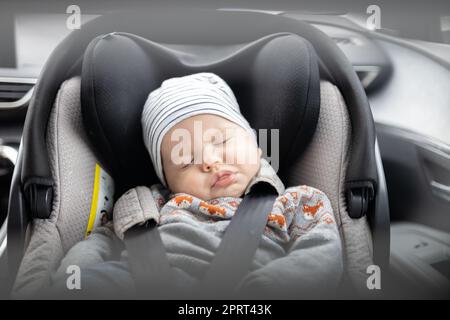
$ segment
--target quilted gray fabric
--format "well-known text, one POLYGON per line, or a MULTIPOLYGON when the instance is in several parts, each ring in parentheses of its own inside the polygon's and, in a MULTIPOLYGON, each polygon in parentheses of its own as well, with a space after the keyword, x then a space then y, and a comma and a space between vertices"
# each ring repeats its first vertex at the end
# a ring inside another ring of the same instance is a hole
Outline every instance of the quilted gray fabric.
POLYGON ((365 283, 367 278, 366 271, 367 266, 372 264, 372 243, 370 229, 366 218, 358 219, 351 219, 347 213, 344 190, 346 168, 350 149, 351 125, 345 102, 337 87, 327 81, 321 81, 321 108, 316 133, 306 151, 296 165, 290 177, 289 185, 298 185, 304 184, 318 188, 327 194, 332 204, 340 231, 346 255, 346 267, 353 282, 356 287, 367 290, 365 283))
POLYGON ((36 219, 32 222, 30 243, 26 250, 17 275, 12 294, 12 298, 36 298, 35 294, 41 292, 39 291, 48 286, 50 282, 50 276, 58 266, 60 260, 64 254, 59 233, 56 228, 55 221, 51 219, 47 220, 36 219))
POLYGON ((62 85, 51 114, 47 135, 47 141, 52 171, 56 184, 56 195, 53 205, 53 210, 57 220, 56 225, 61 237, 62 245, 65 252, 77 242, 83 239, 88 222, 94 185, 95 167, 97 160, 88 143, 87 137, 82 122, 80 104, 80 78, 76 77, 65 81, 62 85))
POLYGON ((90 147, 82 124, 80 104, 80 77, 75 77, 64 82, 59 91, 51 113, 47 129, 47 143, 52 173, 55 182, 53 207, 50 218, 46 221, 38 220, 33 221, 34 228, 32 229, 30 243, 26 251, 16 280, 14 292, 19 296, 37 288, 48 280, 48 273, 55 269, 63 254, 75 244, 83 239, 87 226, 90 212, 95 171, 96 159, 90 147), (26 291, 21 292, 24 287, 26 291))
POLYGON ((159 223, 159 211, 151 192, 150 188, 143 186, 139 186, 129 190, 118 199, 114 206, 114 214, 113 218, 114 222, 114 229, 117 236, 122 240, 124 239, 124 233, 133 226, 138 224, 142 224, 148 220, 152 219, 159 223))

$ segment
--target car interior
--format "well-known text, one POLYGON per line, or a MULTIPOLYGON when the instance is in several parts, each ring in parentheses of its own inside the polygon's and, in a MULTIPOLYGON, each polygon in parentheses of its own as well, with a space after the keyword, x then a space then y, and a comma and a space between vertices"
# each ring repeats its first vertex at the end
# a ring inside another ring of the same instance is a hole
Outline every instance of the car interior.
POLYGON ((330 198, 344 244, 346 275, 338 298, 386 299, 449 299, 450 293, 450 7, 444 0, 422 15, 425 3, 419 2, 406 10, 381 2, 381 28, 368 29, 366 6, 325 3, 217 5, 199 3, 189 7, 166 7, 137 2, 132 10, 119 3, 99 3, 81 3, 81 28, 68 29, 66 8, 44 3, 40 6, 19 5, 0 12, 0 208, 0 298, 33 298, 48 284, 50 276, 68 250, 87 235, 100 218, 100 211, 111 211, 114 201, 131 187, 150 184, 157 181, 142 143, 140 113, 148 93, 169 77, 204 71, 215 72, 226 80, 235 91, 244 114, 255 129, 280 129, 280 177, 286 185, 307 184, 323 190, 330 198), (370 286, 373 265, 380 268, 381 286, 370 286), (419 18, 411 24, 411 16, 419 18))

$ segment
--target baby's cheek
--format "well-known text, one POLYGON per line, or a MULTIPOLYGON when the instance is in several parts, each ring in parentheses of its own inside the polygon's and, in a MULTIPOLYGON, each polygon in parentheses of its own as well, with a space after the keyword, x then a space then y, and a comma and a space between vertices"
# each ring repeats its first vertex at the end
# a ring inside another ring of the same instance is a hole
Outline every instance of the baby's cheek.
POLYGON ((169 175, 166 175, 167 180, 170 190, 175 193, 181 193, 185 192, 186 186, 185 188, 186 183, 185 182, 186 178, 179 174, 178 175, 174 174, 171 174, 169 179, 169 175))
POLYGON ((199 192, 204 191, 205 187, 205 180, 203 176, 197 172, 191 172, 180 176, 175 179, 179 179, 178 184, 179 188, 182 189, 182 192, 189 193, 194 192, 192 191, 199 192))
POLYGON ((233 142, 226 146, 225 152, 226 156, 226 163, 236 165, 240 166, 243 165, 255 164, 258 158, 257 149, 252 142, 252 140, 247 137, 243 137, 241 138, 235 138, 233 142))

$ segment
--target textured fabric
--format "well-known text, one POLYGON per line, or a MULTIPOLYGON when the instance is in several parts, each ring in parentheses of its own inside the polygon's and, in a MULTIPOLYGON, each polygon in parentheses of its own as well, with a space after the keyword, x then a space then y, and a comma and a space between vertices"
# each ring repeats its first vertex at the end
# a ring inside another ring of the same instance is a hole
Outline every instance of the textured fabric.
POLYGON ((271 184, 276 190, 279 195, 285 192, 285 188, 283 183, 267 160, 263 158, 260 159, 261 165, 259 169, 257 174, 251 180, 244 193, 245 194, 249 193, 253 186, 259 182, 266 182, 271 184))
POLYGON ((78 266, 80 268, 84 268, 101 262, 106 260, 110 260, 115 254, 114 249, 116 245, 114 242, 116 238, 114 236, 112 226, 103 226, 95 229, 93 231, 85 241, 82 241, 72 247, 61 261, 58 268, 51 278, 52 282, 64 281, 67 277, 66 271, 69 266, 74 265, 78 266), (76 259, 71 259, 72 257, 76 257, 76 259))
POLYGON ((12 293, 12 298, 20 299, 35 298, 37 293, 51 285, 50 276, 58 266, 60 260, 64 254, 60 237, 55 225, 54 221, 36 219, 31 222, 31 236, 30 243, 26 250, 18 272, 12 293))
POLYGON ((157 175, 163 185, 167 186, 164 176, 161 155, 161 146, 164 135, 173 127, 178 123, 192 116, 202 114, 212 114, 220 116, 236 124, 249 131, 254 138, 256 144, 256 137, 251 129, 249 124, 240 112, 239 106, 231 89, 220 77, 212 73, 198 73, 182 77, 172 78, 164 81, 160 87, 150 93, 143 110, 142 117, 143 139, 150 156, 157 175))
POLYGON ((30 244, 27 248, 17 276, 14 290, 17 297, 30 293, 47 283, 50 274, 58 264, 64 253, 76 243, 83 239, 88 223, 91 205, 96 161, 95 155, 90 148, 81 119, 80 104, 80 78, 76 77, 67 80, 62 84, 54 104, 48 124, 46 137, 52 174, 54 178, 54 194, 52 210, 50 218, 44 221, 37 219, 32 222, 34 226, 31 231, 30 244))
MULTIPOLYGON (((280 297, 286 296, 292 298, 308 290, 324 292, 325 288, 331 291, 336 288, 341 276, 342 268, 342 254, 340 238, 329 202, 325 195, 316 189, 304 186, 290 188, 276 199, 249 274, 242 281, 239 289, 251 298, 257 294, 280 297)), ((160 228, 161 236, 169 257, 169 261, 173 268, 179 269, 186 276, 188 285, 185 289, 189 291, 192 279, 199 280, 205 273, 239 204, 242 199, 225 197, 205 202, 185 194, 177 194, 161 209, 160 228)), ((229 264, 237 263, 231 256, 229 264)), ((181 278, 175 280, 182 283, 185 279, 181 278)))
POLYGON ((365 282, 367 278, 366 269, 368 265, 373 264, 372 255, 372 245, 371 234, 366 217, 359 219, 352 219, 348 216, 344 188, 345 176, 350 150, 351 125, 345 103, 338 89, 329 82, 321 81, 321 108, 316 132, 309 146, 294 168, 289 180, 289 185, 307 184, 323 191, 327 194, 331 202, 340 230, 345 253, 346 268, 354 285, 367 291, 365 282))
POLYGON ((162 201, 161 197, 156 197, 155 193, 156 186, 154 186, 150 189, 144 186, 140 186, 129 190, 118 199, 114 206, 113 218, 114 224, 114 230, 117 236, 122 240, 124 239, 124 233, 129 229, 135 225, 142 224, 151 219, 155 220, 158 224, 159 220, 159 214, 158 201, 162 201))
POLYGON ((48 127, 47 139, 52 172, 56 186, 54 187, 55 194, 53 209, 55 215, 57 228, 60 233, 64 251, 66 251, 76 243, 83 239, 88 223, 94 185, 95 167, 97 160, 89 144, 82 122, 80 106, 80 78, 76 77, 65 81, 62 85, 53 108, 48 127))
MULTIPOLYGON (((327 293, 332 294, 341 278, 343 267, 341 241, 330 203, 325 194, 318 190, 307 186, 287 188, 275 201, 253 263, 247 275, 239 284, 237 293, 250 297, 295 298, 327 293)), ((173 194, 166 198, 167 190, 161 186, 152 188, 155 203, 160 211, 159 230, 170 264, 174 270, 174 281, 177 287, 177 293, 188 297, 194 285, 202 278, 210 264, 228 226, 242 199, 238 198, 225 197, 204 201, 188 194, 173 194)), ((83 255, 83 250, 71 250, 64 260, 77 261, 76 254, 83 255)), ((91 246, 98 246, 101 252, 104 240, 90 241, 91 246)), ((139 198, 126 195, 122 198, 126 201, 139 202, 139 198)), ((141 204, 129 203, 127 207, 122 203, 120 210, 128 207, 135 208, 141 204)), ((130 282, 125 291, 129 292, 134 285, 130 282)), ((115 279, 124 274, 121 267, 115 279)), ((113 288, 106 284, 106 292, 113 288)), ((273 170, 269 176, 276 176, 273 170)), ((230 263, 237 263, 230 257, 230 263)), ((75 247, 84 245, 80 243, 75 247)), ((159 288, 159 292, 165 289, 159 288)), ((96 266, 85 266, 91 268, 96 266)))

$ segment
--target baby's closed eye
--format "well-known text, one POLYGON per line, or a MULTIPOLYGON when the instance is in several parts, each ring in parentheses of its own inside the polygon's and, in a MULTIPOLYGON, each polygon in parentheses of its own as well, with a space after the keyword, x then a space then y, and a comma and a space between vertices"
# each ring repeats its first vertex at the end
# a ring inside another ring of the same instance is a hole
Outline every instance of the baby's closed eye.
POLYGON ((194 163, 194 159, 195 158, 191 157, 191 160, 187 163, 181 166, 182 169, 186 168, 193 164, 194 163))

